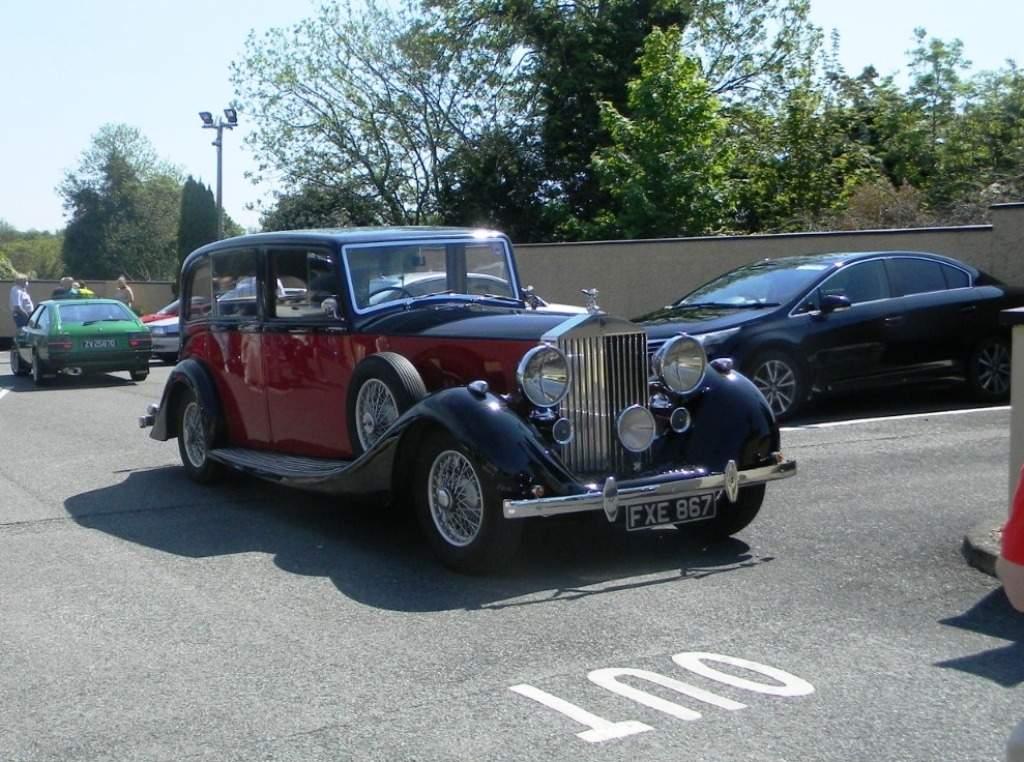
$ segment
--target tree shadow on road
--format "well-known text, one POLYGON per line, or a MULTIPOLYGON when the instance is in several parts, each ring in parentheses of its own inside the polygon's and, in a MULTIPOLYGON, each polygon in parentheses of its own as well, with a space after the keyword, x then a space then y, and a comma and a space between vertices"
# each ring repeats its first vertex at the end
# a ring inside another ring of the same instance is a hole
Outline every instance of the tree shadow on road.
POLYGON ((720 573, 741 572, 773 559, 769 556, 757 556, 740 540, 704 547, 689 542, 676 530, 627 533, 591 516, 573 522, 566 518, 536 522, 526 528, 522 550, 509 568, 491 576, 465 576, 448 571, 433 558, 410 515, 398 509, 348 503, 342 499, 291 490, 236 476, 208 489, 190 482, 178 466, 133 471, 120 483, 67 498, 65 508, 78 524, 155 550, 193 559, 254 552, 270 554, 278 567, 291 573, 329 578, 342 594, 365 604, 389 610, 424 611, 491 609, 571 600, 628 588, 697 581, 720 573))
POLYGON ((1008 645, 963 657, 937 663, 936 666, 964 671, 990 680, 1004 687, 1014 687, 1024 682, 1024 616, 1012 608, 1002 588, 988 594, 970 609, 962 614, 940 621, 944 624, 1012 642, 1008 645))

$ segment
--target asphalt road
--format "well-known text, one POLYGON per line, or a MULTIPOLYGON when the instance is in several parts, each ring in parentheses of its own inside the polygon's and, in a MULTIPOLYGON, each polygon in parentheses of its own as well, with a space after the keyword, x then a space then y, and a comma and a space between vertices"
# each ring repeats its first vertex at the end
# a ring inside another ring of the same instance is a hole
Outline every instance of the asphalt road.
POLYGON ((211 489, 192 485, 178 466, 176 443, 154 443, 134 422, 146 403, 158 397, 167 370, 159 367, 140 385, 117 373, 100 380, 65 380, 37 392, 2 362, 0 378, 0 760, 674 760, 992 760, 1001 758, 1004 738, 1023 713, 1017 688, 1024 679, 1024 617, 1012 612, 995 581, 965 565, 959 541, 981 512, 1006 503, 1009 414, 1005 409, 793 428, 784 433, 784 449, 801 463, 798 477, 772 486, 762 514, 735 542, 708 550, 688 545, 674 530, 624 535, 597 522, 547 522, 530 527, 523 552, 507 573, 481 578, 457 576, 435 565, 410 523, 370 506, 352 506, 239 478, 211 489))

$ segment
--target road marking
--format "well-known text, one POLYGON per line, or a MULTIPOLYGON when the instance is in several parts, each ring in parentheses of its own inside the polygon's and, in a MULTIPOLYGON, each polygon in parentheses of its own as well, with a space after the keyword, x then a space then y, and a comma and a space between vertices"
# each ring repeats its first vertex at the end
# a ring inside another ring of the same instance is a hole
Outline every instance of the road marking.
POLYGON ((11 390, 8 388, 4 388, 0 389, 0 399, 1 399, 11 390))
MULTIPOLYGON (((740 658, 705 652, 682 652, 672 656, 673 662, 683 669, 713 681, 758 694, 790 698, 809 695, 815 691, 811 683, 778 668, 740 658), (755 681, 713 668, 705 662, 716 662, 760 674, 781 684, 777 685, 755 681)), ((702 718, 701 713, 621 682, 620 676, 653 683, 707 704, 731 711, 746 709, 747 705, 652 671, 627 668, 604 668, 589 672, 587 676, 594 683, 617 695, 680 720, 693 721, 702 718)), ((589 743, 599 743, 632 735, 653 729, 649 725, 633 720, 613 722, 586 710, 573 703, 528 684, 513 685, 510 690, 533 700, 590 729, 575 734, 589 743)))
POLYGON ((828 422, 798 426, 781 427, 780 430, 784 432, 838 427, 858 424, 920 418, 961 415, 980 412, 1003 411, 1011 411, 1011 406, 993 406, 956 410, 938 411, 922 413, 854 419, 828 422))

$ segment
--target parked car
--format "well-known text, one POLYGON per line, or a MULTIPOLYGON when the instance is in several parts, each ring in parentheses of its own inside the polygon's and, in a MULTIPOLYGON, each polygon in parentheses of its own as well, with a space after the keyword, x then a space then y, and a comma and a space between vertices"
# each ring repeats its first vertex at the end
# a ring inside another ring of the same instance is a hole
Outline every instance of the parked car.
POLYGON ((95 372, 129 371, 132 381, 142 381, 148 376, 151 345, 150 334, 134 313, 119 301, 107 299, 74 299, 41 302, 33 312, 27 325, 18 330, 10 354, 11 369, 17 375, 31 375, 36 385, 43 385, 47 378, 57 373, 75 376, 95 372))
POLYGON ((141 316, 141 322, 148 323, 165 319, 171 317, 176 317, 179 313, 179 301, 177 299, 161 308, 156 313, 149 313, 141 316))
POLYGON ((183 315, 180 360, 170 374, 161 398, 139 420, 161 442, 176 437, 185 473, 198 483, 212 482, 226 466, 284 484, 346 496, 411 504, 428 542, 442 562, 460 571, 482 571, 505 563, 516 550, 524 521, 560 514, 595 512, 631 531, 672 524, 715 539, 735 534, 750 522, 760 510, 767 482, 793 475, 796 464, 780 455, 779 432, 764 398, 752 384, 724 365, 708 366, 701 344, 684 336, 667 342, 650 358, 644 328, 599 310, 594 291, 589 312, 573 315, 527 308, 509 240, 499 233, 455 228, 386 228, 256 234, 210 244, 192 253, 183 264, 180 294, 190 310, 183 315), (424 272, 445 273, 445 290, 413 296, 401 284, 424 272), (499 280, 486 294, 471 294, 466 287, 482 272, 499 280), (238 282, 257 282, 240 295, 238 282), (277 280, 298 291, 284 294, 277 280))
POLYGON ((180 332, 180 324, 179 317, 173 316, 149 322, 146 326, 151 335, 152 343, 152 354, 165 363, 172 364, 177 361, 180 332))
POLYGON ((1024 289, 1009 287, 991 276, 955 259, 925 252, 891 251, 884 252, 816 254, 765 260, 737 268, 700 287, 669 306, 636 318, 646 325, 654 347, 683 332, 699 340, 710 358, 730 357, 763 393, 778 419, 791 418, 812 395, 920 382, 952 381, 965 383, 976 398, 988 402, 1008 399, 1010 384, 1010 342, 1008 330, 998 324, 999 310, 1024 304, 1024 289))

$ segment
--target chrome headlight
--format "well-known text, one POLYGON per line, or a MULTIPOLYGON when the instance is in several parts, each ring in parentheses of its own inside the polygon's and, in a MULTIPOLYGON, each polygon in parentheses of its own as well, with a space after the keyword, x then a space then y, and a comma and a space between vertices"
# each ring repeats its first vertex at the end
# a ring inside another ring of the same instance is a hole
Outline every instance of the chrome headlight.
POLYGON ((681 335, 669 340, 656 352, 652 359, 653 370, 657 376, 669 389, 679 394, 686 394, 695 390, 703 380, 707 364, 706 354, 700 342, 694 338, 686 335, 681 335))
POLYGON ((553 346, 544 344, 533 348, 524 355, 517 368, 517 381, 522 392, 531 403, 539 407, 552 407, 558 404, 566 395, 569 389, 570 375, 567 359, 562 352, 553 346))

